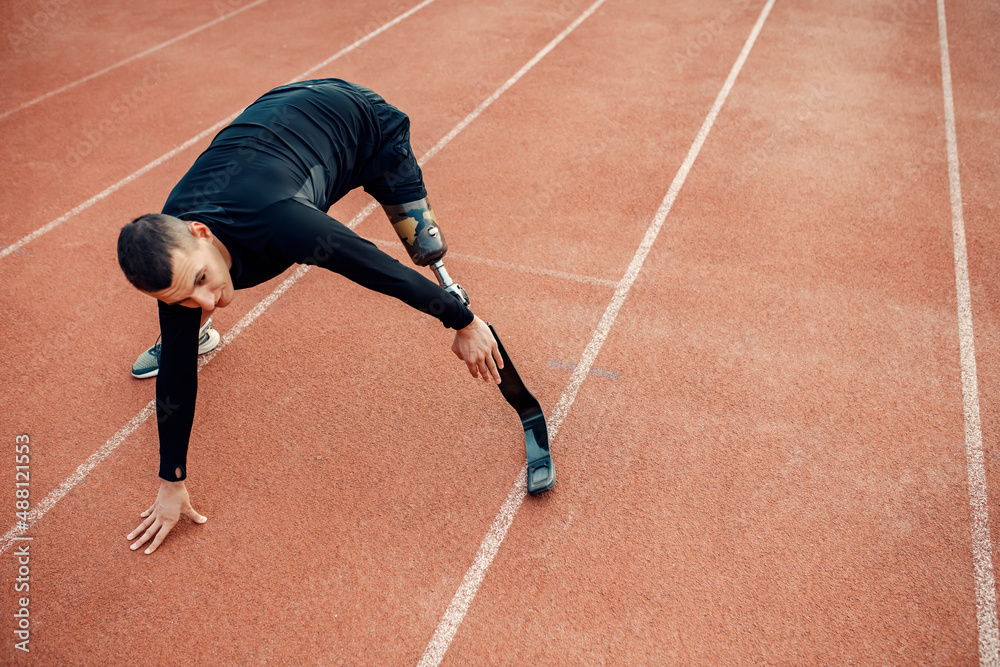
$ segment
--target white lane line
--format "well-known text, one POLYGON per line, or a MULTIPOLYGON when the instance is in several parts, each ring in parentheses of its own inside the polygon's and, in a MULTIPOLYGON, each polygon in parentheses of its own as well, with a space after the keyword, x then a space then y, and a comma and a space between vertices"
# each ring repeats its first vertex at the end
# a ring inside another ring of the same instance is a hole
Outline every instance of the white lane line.
POLYGON ((239 114, 233 114, 168 152, 79 205, 12 244, 0 250, 0 259, 17 251, 32 241, 54 229, 73 217, 94 205, 156 167, 162 164, 219 129, 235 118, 239 114))
POLYGON ((291 80, 287 83, 303 80, 323 67, 353 50, 362 43, 366 42, 392 27, 428 5, 436 0, 424 0, 424 1, 405 12, 359 40, 318 64, 308 69, 291 80))
POLYGON ((968 488, 972 523, 972 542, 980 661, 981 665, 1000 665, 1000 636, 998 632, 996 593, 988 513, 988 501, 981 431, 971 300, 968 271, 953 96, 945 14, 944 0, 938 0, 937 5, 948 163, 957 295, 960 354, 966 442, 968 488))
MULTIPOLYGON (((448 251, 447 258, 458 259, 472 263, 480 264, 504 270, 508 270, 595 285, 613 288, 617 287, 619 283, 615 281, 585 275, 563 272, 530 266, 515 264, 478 256, 464 254, 448 251)), ((395 249, 400 250, 396 254, 402 255, 402 245, 397 241, 390 241, 382 239, 366 237, 371 242, 384 249, 395 249)))
POLYGON ((486 265, 494 268, 512 270, 537 275, 606 287, 615 288, 619 287, 619 281, 615 281, 596 277, 559 271, 537 267, 522 265, 476 256, 459 253, 449 253, 450 257, 474 263, 486 265))
MULTIPOLYGON (((699 131, 631 262, 627 269, 555 408, 546 422, 551 442, 553 442, 596 358, 671 208, 692 167, 770 12, 775 0, 768 0, 699 131)), ((419 667, 437 666, 444 656, 479 588, 526 494, 526 469, 522 468, 500 510, 483 541, 474 560, 442 618, 419 663, 419 667)))
MULTIPOLYGON (((117 191, 129 183, 175 156, 223 127, 234 119, 241 113, 242 109, 230 115, 111 186, 59 217, 27 235, 16 242, 0 250, 0 259, 12 254, 27 244, 48 232, 117 191)), ((303 79, 320 68, 347 54, 436 0, 425 0, 423 2, 342 49, 332 56, 294 78, 289 83, 303 79)))
POLYGON ((222 338, 217 347, 199 358, 198 371, 206 365, 219 353, 223 350, 295 283, 303 277, 310 269, 310 265, 300 265, 297 269, 266 297, 259 302, 232 327, 222 338))
MULTIPOLYGON (((83 463, 58 487, 49 493, 30 513, 27 524, 13 526, 0 539, 0 554, 4 553, 17 538, 32 528, 38 520, 61 500, 74 486, 78 484, 100 463, 105 459, 130 435, 155 412, 155 399, 149 403, 131 420, 83 463)), ((229 331, 225 334, 216 349, 199 358, 199 371, 293 285, 309 271, 310 265, 302 265, 252 309, 229 331)), ((378 207, 373 201, 366 206, 346 225, 353 230, 378 207)), ((435 154, 448 143, 442 139, 431 149, 435 154)), ((429 151, 417 161, 422 167, 432 155, 429 151)), ((454 129, 445 136, 449 141, 459 134, 454 129)), ((468 116, 458 124, 463 128, 471 122, 468 116)), ((485 107, 482 103, 473 113, 478 116, 485 107)), ((421 5, 411 10, 410 13, 435 0, 427 0, 421 5)), ((498 97, 495 92, 488 100, 493 101, 498 97)), ((523 67, 517 76, 523 75, 523 67)), ((400 20, 406 16, 402 15, 395 20, 400 20)))
POLYGON ((256 0, 256 1, 215 19, 139 53, 111 65, 101 70, 83 77, 22 104, 15 108, 0 113, 0 120, 40 102, 93 79, 164 48, 226 20, 242 12, 268 1, 266 0, 256 0))
MULTIPOLYGON (((20 526, 16 525, 0 537, 0 554, 6 551, 17 537, 25 533, 106 458, 150 417, 155 415, 155 399, 153 399, 143 408, 123 427, 83 463, 65 480, 30 511, 27 524, 20 526)), ((309 266, 300 266, 292 275, 287 278, 265 298, 239 320, 237 324, 223 336, 218 346, 212 351, 199 357, 198 372, 227 346, 247 327, 308 271, 309 266)))

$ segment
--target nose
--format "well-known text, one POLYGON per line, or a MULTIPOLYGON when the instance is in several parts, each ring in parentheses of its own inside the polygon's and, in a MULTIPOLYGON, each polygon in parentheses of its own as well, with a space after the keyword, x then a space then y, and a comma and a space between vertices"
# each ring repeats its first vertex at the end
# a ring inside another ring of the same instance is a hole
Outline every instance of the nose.
POLYGON ((199 289, 192 295, 192 299, 199 305, 204 312, 212 312, 215 307, 216 301, 211 291, 199 289))

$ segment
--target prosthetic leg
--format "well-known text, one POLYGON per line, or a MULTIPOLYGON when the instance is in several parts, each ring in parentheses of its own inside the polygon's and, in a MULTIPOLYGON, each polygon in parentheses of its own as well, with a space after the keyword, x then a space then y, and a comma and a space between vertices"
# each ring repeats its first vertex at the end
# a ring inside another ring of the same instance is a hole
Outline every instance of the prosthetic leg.
POLYGON ((470 301, 464 289, 452 281, 445 268, 442 259, 448 248, 437 222, 436 217, 430 207, 428 200, 425 198, 417 201, 399 205, 382 205, 395 231, 413 262, 419 266, 430 266, 442 288, 460 298, 467 307, 470 301))
POLYGON ((488 325, 496 340, 504 363, 504 368, 499 370, 501 381, 499 388, 506 401, 514 408, 521 420, 525 435, 525 440, 527 467, 527 490, 532 496, 553 488, 555 481, 555 472, 550 453, 545 416, 538 401, 525 386, 492 325, 488 325))
MULTIPOLYGON (((501 381, 499 388, 504 398, 517 412, 524 428, 527 465, 527 489, 530 494, 535 495, 553 488, 555 481, 555 472, 550 454, 545 417, 539 402, 525 386, 492 325, 488 325, 496 340, 505 366, 499 370, 501 381)), ((442 288, 458 297, 468 306, 471 302, 465 290, 451 279, 444 266, 442 259, 447 251, 447 246, 427 198, 400 205, 383 205, 384 210, 411 259, 417 266, 430 266, 442 288)))

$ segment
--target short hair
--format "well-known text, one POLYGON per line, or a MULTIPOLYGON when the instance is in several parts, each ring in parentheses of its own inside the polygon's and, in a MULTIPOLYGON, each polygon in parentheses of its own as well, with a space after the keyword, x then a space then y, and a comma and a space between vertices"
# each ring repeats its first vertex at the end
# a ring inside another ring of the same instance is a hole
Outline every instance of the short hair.
POLYGON ((193 246, 194 240, 188 230, 187 223, 176 218, 162 214, 150 213, 139 217, 122 227, 118 239, 117 247, 118 261, 125 276, 133 286, 142 291, 151 293, 167 289, 173 282, 172 250, 193 246))

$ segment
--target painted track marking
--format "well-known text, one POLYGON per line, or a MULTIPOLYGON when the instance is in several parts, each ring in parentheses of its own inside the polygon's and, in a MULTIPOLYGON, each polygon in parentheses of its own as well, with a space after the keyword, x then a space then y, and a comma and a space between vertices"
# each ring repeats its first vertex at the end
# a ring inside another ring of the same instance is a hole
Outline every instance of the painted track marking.
MULTIPOLYGON (((141 176, 170 159, 211 134, 219 130, 238 116, 242 109, 230 115, 178 146, 159 157, 66 213, 34 231, 12 244, 0 250, 0 259, 12 254, 27 244, 55 228, 76 215, 94 205, 141 176)), ((317 65, 310 68, 286 83, 292 83, 303 79, 314 72, 355 49, 435 1, 436 0, 425 0, 419 4, 347 46, 317 65)))
MULTIPOLYGON (((618 286, 618 282, 597 277, 558 271, 531 266, 515 264, 478 256, 459 253, 449 251, 448 257, 501 269, 555 278, 565 280, 614 288, 618 286)), ((398 241, 391 241, 375 238, 365 237, 379 247, 402 251, 401 246, 398 241)))
POLYGON ((972 527, 972 545, 975 582, 980 664, 993 666, 1000 665, 1000 638, 998 628, 995 581, 988 515, 988 501, 982 443, 970 289, 960 181, 954 106, 945 15, 944 0, 938 0, 937 5, 948 164, 957 296, 958 321, 968 486, 972 527))
MULTIPOLYGON (((18 537, 27 532, 74 487, 78 484, 156 411, 154 398, 123 427, 83 463, 62 483, 29 512, 29 520, 18 528, 17 524, 0 537, 0 554, 4 553, 18 537)), ((287 278, 225 334, 216 349, 199 358, 199 371, 227 346, 283 294, 309 271, 310 265, 303 265, 287 278)), ((417 161, 422 166, 442 149, 535 64, 550 51, 553 45, 551 42, 513 76, 470 113, 417 161)), ((434 0, 424 2, 346 48, 317 67, 328 63, 434 0)), ((352 230, 377 208, 377 203, 371 201, 346 225, 352 230)), ((593 10, 606 0, 598 0, 593 10)), ((305 76, 317 68, 312 68, 301 76, 305 76)), ((564 31, 561 36, 569 33, 564 31)))
POLYGON ((266 0, 257 0, 251 3, 161 43, 142 52, 129 57, 102 69, 42 95, 5 112, 0 113, 0 120, 40 102, 125 65, 155 52, 224 21, 242 12, 268 1, 266 0))
MULTIPOLYGON (((555 438, 595 360, 660 230, 704 143, 776 0, 768 0, 743 47, 658 210, 580 359, 547 423, 551 443, 555 438)), ((443 616, 419 663, 419 667, 436 666, 441 662, 484 578, 526 494, 526 468, 522 468, 509 493, 483 541, 476 556, 443 616)))

